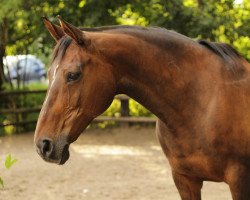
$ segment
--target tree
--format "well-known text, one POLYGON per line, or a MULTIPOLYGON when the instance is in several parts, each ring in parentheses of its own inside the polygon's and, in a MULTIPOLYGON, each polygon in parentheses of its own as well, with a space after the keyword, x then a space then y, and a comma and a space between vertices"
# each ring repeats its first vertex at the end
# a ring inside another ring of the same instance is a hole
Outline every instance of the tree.
POLYGON ((113 15, 116 16, 118 23, 131 23, 132 18, 132 24, 161 26, 168 29, 172 29, 176 31, 192 38, 199 38, 222 42, 230 43, 248 59, 250 60, 250 40, 249 36, 250 32, 250 1, 244 0, 242 4, 235 4, 235 0, 167 0, 169 1, 161 0, 139 0, 132 3, 128 3, 113 11, 113 15))
POLYGON ((0 92, 3 88, 3 84, 5 80, 4 71, 3 61, 3 57, 5 56, 6 47, 8 44, 8 39, 9 23, 9 19, 14 17, 13 13, 11 12, 15 11, 14 12, 18 10, 20 3, 21 5, 21 0, 16 0, 10 1, 6 0, 2 0, 0 3, 1 10, 0 15, 0 92))
POLYGON ((46 1, 42 0, 11 0, 1 0, 0 5, 1 9, 0 18, 0 88, 2 88, 2 84, 4 80, 3 63, 2 59, 5 54, 25 54, 30 53, 41 57, 46 64, 54 42, 44 28, 41 18, 44 15, 48 16, 52 21, 58 21, 53 18, 60 13, 63 17, 68 21, 77 26, 85 27, 118 24, 124 24, 148 26, 147 25, 159 26, 174 30, 190 37, 208 39, 215 41, 227 42, 232 44, 250 60, 250 41, 249 37, 250 29, 250 4, 249 0, 245 0, 242 4, 236 5, 233 0, 157 0, 113 0, 109 1, 91 0, 64 0, 58 1, 50 0, 46 1))

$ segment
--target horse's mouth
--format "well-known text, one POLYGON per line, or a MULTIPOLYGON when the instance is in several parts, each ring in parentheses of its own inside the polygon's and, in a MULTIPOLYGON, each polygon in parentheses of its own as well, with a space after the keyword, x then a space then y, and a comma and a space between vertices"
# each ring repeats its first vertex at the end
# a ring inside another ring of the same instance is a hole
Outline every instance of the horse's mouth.
POLYGON ((63 165, 69 158, 70 156, 69 149, 69 145, 67 145, 69 144, 65 145, 64 149, 63 149, 62 154, 61 161, 60 159, 59 165, 63 165))

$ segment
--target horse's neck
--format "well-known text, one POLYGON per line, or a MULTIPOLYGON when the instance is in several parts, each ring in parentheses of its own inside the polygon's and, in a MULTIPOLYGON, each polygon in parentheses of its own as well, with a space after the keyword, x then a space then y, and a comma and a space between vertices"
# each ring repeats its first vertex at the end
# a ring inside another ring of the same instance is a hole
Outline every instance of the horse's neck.
POLYGON ((191 58, 189 62, 185 58, 185 53, 190 50, 190 46, 188 45, 182 47, 176 50, 179 52, 173 52, 173 49, 163 49, 148 43, 140 41, 138 43, 127 41, 126 45, 117 46, 113 53, 109 51, 110 61, 113 66, 114 66, 118 84, 118 88, 117 93, 122 93, 126 94, 140 103, 152 112, 164 122, 169 123, 169 118, 176 119, 180 117, 182 110, 186 108, 186 103, 193 100, 195 95, 192 91, 196 87, 191 85, 195 83, 196 75, 195 69, 190 70, 193 64, 195 59, 193 58, 195 53, 189 52, 191 58))

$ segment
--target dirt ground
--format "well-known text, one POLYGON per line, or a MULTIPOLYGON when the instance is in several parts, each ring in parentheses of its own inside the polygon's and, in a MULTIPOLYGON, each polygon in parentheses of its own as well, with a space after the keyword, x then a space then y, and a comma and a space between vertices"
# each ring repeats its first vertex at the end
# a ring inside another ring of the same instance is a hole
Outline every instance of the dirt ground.
MULTIPOLYGON (((124 129, 120 128, 118 129, 96 130, 88 130, 70 147, 71 156, 67 163, 61 166, 44 162, 37 154, 34 149, 33 142, 33 134, 26 134, 10 137, 0 138, 0 176, 2 176, 5 182, 5 188, 0 190, 0 200, 77 200, 81 199, 96 200, 181 200, 173 182, 169 165, 161 150, 152 128, 132 128, 124 129), (3 159, 7 153, 11 153, 18 161, 9 171, 3 168, 3 159)), ((228 200, 232 199, 227 185, 222 183, 211 183, 206 182, 201 193, 204 200, 228 200)))

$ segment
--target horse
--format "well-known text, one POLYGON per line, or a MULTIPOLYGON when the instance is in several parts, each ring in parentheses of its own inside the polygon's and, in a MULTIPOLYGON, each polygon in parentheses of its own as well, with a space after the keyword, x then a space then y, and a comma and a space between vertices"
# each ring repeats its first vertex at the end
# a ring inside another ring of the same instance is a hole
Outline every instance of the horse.
POLYGON ((201 200, 201 189, 204 181, 223 182, 229 185, 233 200, 250 200, 250 65, 231 45, 202 40, 197 41, 175 32, 163 28, 132 26, 111 26, 80 29, 65 21, 62 17, 58 16, 60 25, 53 24, 47 17, 43 18, 45 26, 56 42, 48 72, 49 84, 47 92, 37 123, 34 140, 38 154, 46 161, 62 165, 69 159, 69 145, 75 141, 93 119, 105 111, 111 103, 116 94, 125 94, 140 103, 157 116, 156 133, 163 151, 170 164, 174 181, 182 200, 201 200))

